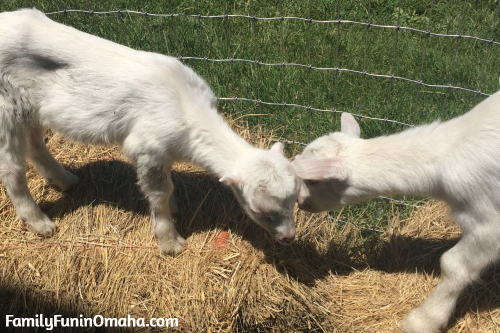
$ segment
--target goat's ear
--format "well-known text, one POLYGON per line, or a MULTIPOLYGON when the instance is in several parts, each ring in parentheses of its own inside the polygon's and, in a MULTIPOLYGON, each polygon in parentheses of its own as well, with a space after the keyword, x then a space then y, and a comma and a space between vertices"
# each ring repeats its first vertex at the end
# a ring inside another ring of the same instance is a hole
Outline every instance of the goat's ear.
POLYGON ((219 181, 225 184, 226 185, 232 185, 237 187, 241 186, 242 182, 242 180, 239 176, 233 175, 227 175, 220 178, 219 181))
POLYGON ((341 132, 360 138, 360 129, 359 125, 355 119, 351 114, 344 112, 343 111, 341 118, 341 132))
POLYGON ((347 179, 348 173, 340 158, 327 158, 312 156, 297 155, 291 164, 296 176, 303 179, 310 180, 316 180, 320 181, 325 180, 332 180, 336 179, 341 181, 347 179))
POLYGON ((282 156, 284 153, 284 147, 282 143, 280 142, 276 142, 270 149, 270 151, 272 151, 280 153, 282 156))

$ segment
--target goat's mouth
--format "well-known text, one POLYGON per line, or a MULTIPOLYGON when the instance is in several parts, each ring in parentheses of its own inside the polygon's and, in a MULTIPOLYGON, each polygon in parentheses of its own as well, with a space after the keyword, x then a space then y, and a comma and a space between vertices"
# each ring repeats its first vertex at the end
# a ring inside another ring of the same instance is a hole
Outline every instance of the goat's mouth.
POLYGON ((315 213, 313 212, 317 212, 311 204, 307 201, 303 200, 304 201, 298 201, 298 208, 305 211, 315 213))
POLYGON ((275 239, 278 242, 283 245, 289 245, 293 243, 295 239, 295 227, 289 227, 285 229, 285 231, 275 229, 267 224, 262 222, 255 218, 254 222, 261 227, 271 234, 275 239))
POLYGON ((275 234, 274 236, 275 238, 280 244, 285 245, 290 245, 294 242, 295 238, 295 234, 293 235, 288 236, 284 236, 280 234, 275 234))
POLYGON ((326 211, 313 206, 309 206, 303 207, 299 206, 299 210, 300 209, 306 212, 311 213, 319 213, 324 211, 326 211))

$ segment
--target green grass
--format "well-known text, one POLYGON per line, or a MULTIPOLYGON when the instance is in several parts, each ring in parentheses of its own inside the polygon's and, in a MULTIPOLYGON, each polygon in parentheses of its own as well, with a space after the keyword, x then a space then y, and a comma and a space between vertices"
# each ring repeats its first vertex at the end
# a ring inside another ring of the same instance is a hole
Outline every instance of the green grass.
MULTIPOLYGON (((354 24, 319 23, 295 20, 254 20, 247 18, 156 17, 125 13, 104 15, 76 13, 64 13, 49 16, 55 20, 134 48, 167 54, 216 59, 228 58, 258 60, 263 63, 296 63, 322 67, 337 67, 420 80, 421 70, 423 82, 477 89, 486 53, 489 48, 489 55, 480 89, 490 95, 500 88, 500 46, 471 39, 432 36, 410 31, 370 27, 354 24), (425 62, 421 69, 423 50, 427 42, 425 62)), ((208 80, 218 97, 240 97, 271 102, 297 104, 325 110, 340 110, 371 117, 394 120, 405 123, 420 124, 440 118, 448 119, 467 111, 485 97, 471 92, 444 88, 423 87, 410 82, 365 76, 357 73, 313 70, 301 67, 266 66, 245 62, 208 62, 200 60, 190 60, 185 62, 208 80)), ((40 1, 9 0, 0 4, 1 11, 34 6, 46 12, 68 9, 91 9, 98 11, 122 9, 162 13, 217 15, 226 13, 265 17, 293 16, 324 20, 341 19, 388 25, 401 25, 439 33, 456 34, 462 25, 462 34, 500 41, 500 29, 492 30, 498 0, 468 1, 465 5, 465 16, 461 23, 464 2, 449 0, 437 1, 430 15, 430 1, 415 0, 389 1, 340 1, 339 12, 336 1, 327 0, 311 1, 211 1, 207 0, 167 1, 140 0, 117 1, 78 0, 40 1)), ((306 143, 339 127, 337 114, 287 106, 269 106, 249 101, 219 101, 220 110, 237 118, 242 117, 252 125, 261 124, 279 137, 306 143)), ((393 208, 390 203, 376 200, 366 205, 356 205, 346 209, 347 216, 360 220, 360 224, 385 226, 388 212, 407 214, 407 208, 393 208)), ((369 137, 398 131, 406 127, 388 122, 361 119, 362 136, 369 137)))

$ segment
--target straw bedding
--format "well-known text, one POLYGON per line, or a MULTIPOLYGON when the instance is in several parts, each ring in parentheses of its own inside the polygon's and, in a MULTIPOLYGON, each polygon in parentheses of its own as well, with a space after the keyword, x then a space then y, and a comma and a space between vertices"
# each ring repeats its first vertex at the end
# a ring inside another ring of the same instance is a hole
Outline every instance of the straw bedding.
MULTIPOLYGON (((22 317, 61 315, 71 317, 102 315, 108 317, 177 317, 180 326, 169 331, 198 332, 399 332, 398 323, 410 309, 420 304, 436 285, 439 275, 439 256, 456 243, 461 231, 450 222, 445 205, 431 202, 420 208, 405 222, 391 216, 391 227, 383 235, 360 242, 360 230, 349 224, 342 226, 326 219, 326 214, 310 214, 297 211, 298 242, 288 247, 280 246, 260 228, 243 215, 231 192, 201 170, 189 164, 176 164, 173 175, 180 212, 176 218, 178 229, 188 242, 186 250, 176 258, 161 255, 151 232, 147 203, 137 187, 135 172, 116 147, 93 147, 67 141, 49 131, 46 136, 47 145, 57 159, 81 178, 81 185, 68 193, 61 193, 46 183, 32 168, 28 167, 29 187, 35 199, 59 228, 53 237, 43 238, 33 234, 18 220, 2 184, 0 188, 0 310, 3 321, 7 313, 22 317)), ((450 325, 449 332, 500 332, 500 295, 499 274, 495 266, 486 273, 482 282, 469 289, 460 300, 455 319, 450 325)), ((268 136, 257 129, 250 132, 244 124, 233 122, 234 129, 258 146, 268 147, 268 136)), ((155 332, 153 328, 118 328, 111 331, 130 332, 155 332)), ((12 331, 29 332, 33 329, 18 329, 12 331)), ((86 332, 104 330, 86 328, 86 332)))

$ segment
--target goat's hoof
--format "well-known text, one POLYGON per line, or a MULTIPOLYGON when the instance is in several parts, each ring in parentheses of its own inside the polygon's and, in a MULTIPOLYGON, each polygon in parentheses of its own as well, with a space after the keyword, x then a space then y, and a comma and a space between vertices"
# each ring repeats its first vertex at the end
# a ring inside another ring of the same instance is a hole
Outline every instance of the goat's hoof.
POLYGON ((436 319, 429 316, 420 308, 416 308, 411 311, 401 323, 400 325, 402 329, 405 333, 437 333, 441 332, 440 327, 445 325, 443 325, 436 323, 436 319))
POLYGON ((177 236, 173 239, 172 239, 164 241, 159 241, 159 244, 162 254, 167 255, 175 256, 177 255, 184 250, 184 245, 185 247, 186 240, 180 236, 177 236))
POLYGON ((43 236, 51 236, 54 232, 56 228, 56 225, 46 216, 45 215, 42 219, 32 222, 27 222, 28 228, 32 231, 43 236))

